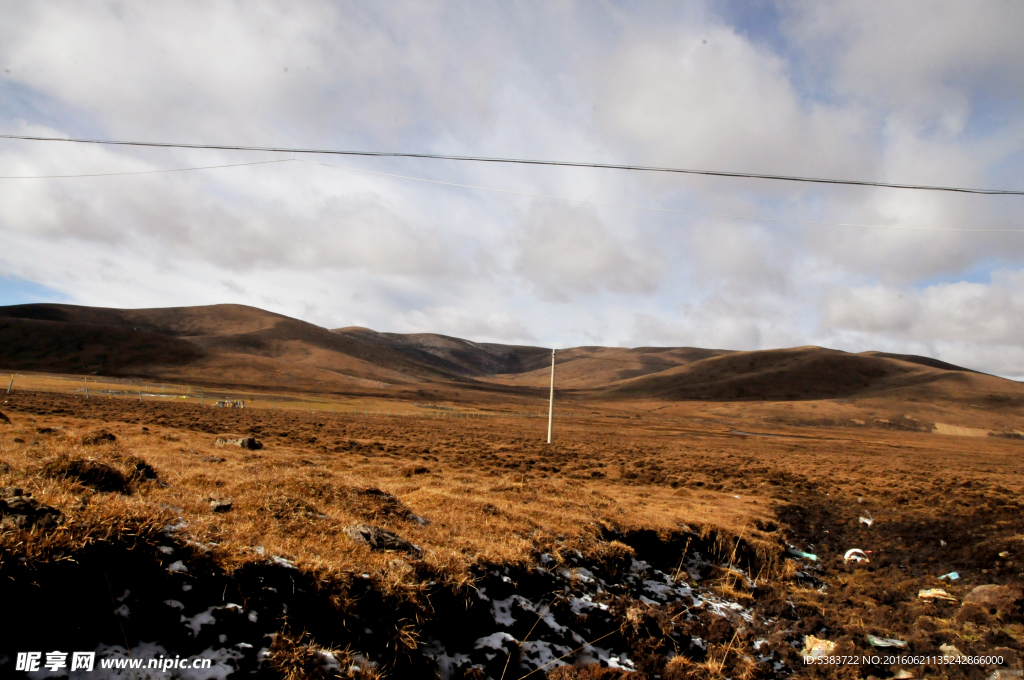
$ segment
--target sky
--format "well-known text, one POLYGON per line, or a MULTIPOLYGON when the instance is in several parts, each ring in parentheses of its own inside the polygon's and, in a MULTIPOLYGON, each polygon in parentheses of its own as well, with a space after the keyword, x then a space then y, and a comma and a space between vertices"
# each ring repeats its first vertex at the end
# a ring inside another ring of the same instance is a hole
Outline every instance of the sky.
MULTIPOLYGON (((0 305, 48 301, 107 307, 159 307, 230 303, 249 304, 332 328, 356 325, 390 332, 434 332, 476 340, 554 346, 692 346, 747 350, 809 345, 920 354, 1019 380, 1024 371, 1024 198, 591 169, 282 153, 165 149, 0 139, 0 305), (132 173, 112 176, 30 179, 26 176, 132 173)), ((552 0, 532 2, 64 2, 0 0, 0 134, 191 143, 386 151, 599 162, 998 189, 1024 189, 1024 4, 1017 2, 771 2, 764 0, 647 3, 552 0)))

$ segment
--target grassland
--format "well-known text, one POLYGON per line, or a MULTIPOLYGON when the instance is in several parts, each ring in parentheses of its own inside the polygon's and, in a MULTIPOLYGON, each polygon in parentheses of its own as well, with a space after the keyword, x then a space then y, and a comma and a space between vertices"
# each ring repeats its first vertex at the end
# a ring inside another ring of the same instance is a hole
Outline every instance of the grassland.
MULTIPOLYGON (((866 635, 901 639, 915 655, 940 655, 944 644, 966 655, 1001 654, 1007 668, 1020 667, 1024 639, 1019 598, 987 606, 961 603, 977 585, 1020 586, 1024 545, 1022 442, 1014 438, 945 436, 925 431, 796 417, 786 404, 665 406, 593 405, 586 417, 559 419, 554 445, 543 444, 544 419, 507 417, 395 416, 416 409, 397 401, 381 410, 216 409, 187 400, 122 398, 15 391, 0 406, 12 423, 0 426, 0 488, 19 489, 61 514, 52 526, 5 527, 0 537, 4 596, 26 622, 7 638, 8 654, 45 645, 138 649, 155 641, 180 654, 217 651, 219 636, 253 646, 253 655, 223 661, 268 676, 519 677, 536 669, 553 677, 615 677, 626 674, 607 658, 629 658, 627 669, 646 677, 864 677, 902 671, 971 678, 996 666, 934 666, 906 663, 851 667, 805 666, 799 654, 808 634, 834 641, 837 654, 872 654, 866 635), (628 574, 641 563, 670 577, 672 588, 692 588, 692 595, 659 599, 631 588, 628 574), (553 649, 571 649, 573 642, 555 638, 557 627, 572 627, 593 644, 544 667, 527 637, 553 649), (379 549, 353 539, 352 527, 373 527, 406 542, 379 549), (526 600, 511 615, 495 609, 500 588, 526 600), (555 625, 518 631, 523 619, 551 614, 555 625), (264 447, 253 451, 215 441, 254 436, 264 447), (956 601, 918 599, 918 590, 943 587, 956 601), (870 563, 844 561, 850 547, 870 551, 870 563), (224 607, 233 603, 254 618, 233 623, 224 607), (76 615, 55 620, 51 612, 70 602, 76 615), (817 555, 817 562, 791 556, 790 547, 817 555), (493 651, 474 649, 481 639, 500 641, 493 651), (585 617, 584 600, 607 608, 585 617), (451 664, 461 651, 480 662, 451 664), (936 578, 954 570, 962 577, 953 583, 936 578), (203 611, 218 624, 194 624, 203 611), (116 615, 123 592, 127 616, 116 615)), ((521 409, 514 403, 486 405, 490 415, 521 409)), ((485 412, 463 403, 460 415, 485 412)))

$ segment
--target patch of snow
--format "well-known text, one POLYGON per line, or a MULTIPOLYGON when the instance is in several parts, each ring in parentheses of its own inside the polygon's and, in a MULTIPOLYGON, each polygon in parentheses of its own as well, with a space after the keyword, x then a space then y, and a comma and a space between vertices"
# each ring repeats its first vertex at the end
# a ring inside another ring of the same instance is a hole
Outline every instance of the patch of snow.
POLYGON ((185 520, 179 516, 177 524, 166 525, 160 530, 165 533, 173 533, 181 530, 188 527, 189 523, 185 520))
POLYGON ((424 649, 424 654, 437 662, 438 668, 438 673, 440 680, 450 680, 456 671, 471 664, 469 656, 465 654, 448 654, 442 643, 435 639, 428 641, 427 645, 424 649))
POLYGON ((585 615, 586 611, 597 608, 607 611, 608 605, 595 603, 591 601, 591 596, 588 594, 580 598, 569 595, 567 600, 572 611, 577 615, 585 615))
POLYGON ((514 595, 504 600, 494 600, 492 603, 492 610, 495 621, 498 625, 512 627, 516 621, 512 614, 512 607, 517 601, 520 606, 528 611, 535 611, 533 604, 521 596, 514 595))
POLYGON ((575 576, 585 583, 593 583, 597 580, 595 576, 592 572, 587 569, 583 567, 578 567, 573 570, 575 576))
POLYGON ((555 644, 544 641, 529 641, 521 644, 522 656, 522 661, 531 664, 534 669, 542 667, 549 669, 568 664, 567 662, 558 658, 571 654, 572 650, 570 647, 555 644))
POLYGON ((474 644, 474 649, 481 649, 488 648, 501 651, 505 649, 503 642, 510 641, 515 644, 518 641, 513 636, 505 632, 495 632, 490 635, 477 639, 474 644))
POLYGON ((337 660, 333 653, 324 650, 320 650, 319 653, 323 661, 323 666, 324 670, 333 675, 341 672, 341 666, 337 660))
POLYGON ((203 625, 216 624, 216 618, 212 615, 215 610, 222 609, 218 606, 212 606, 205 611, 190 617, 181 616, 181 623, 192 629, 194 637, 198 636, 200 630, 203 625))
POLYGON ((633 558, 631 560, 630 571, 634 573, 638 573, 647 571, 651 567, 647 562, 633 558))
POLYGON ((655 597, 663 601, 667 601, 671 599, 678 599, 678 596, 682 594, 678 592, 676 588, 667 584, 652 580, 645 580, 643 583, 644 589, 655 597))

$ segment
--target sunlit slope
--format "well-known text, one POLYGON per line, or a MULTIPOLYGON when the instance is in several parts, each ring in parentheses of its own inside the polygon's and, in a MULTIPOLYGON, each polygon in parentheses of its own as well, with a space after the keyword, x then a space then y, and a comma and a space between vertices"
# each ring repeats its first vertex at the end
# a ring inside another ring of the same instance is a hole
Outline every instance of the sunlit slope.
MULTIPOLYGON (((415 394, 428 382, 432 399, 465 391, 544 396, 550 379, 551 350, 540 347, 477 342, 439 334, 396 334, 355 327, 331 330, 303 321, 241 304, 151 309, 112 309, 54 304, 0 306, 0 370, 134 376, 198 383, 324 391, 401 386, 415 394)), ((925 357, 871 352, 854 354, 818 347, 741 352, 714 349, 657 347, 623 348, 588 346, 557 350, 556 386, 582 399, 680 401, 796 401, 853 398, 888 398, 962 404, 971 407, 1016 403, 1022 385, 925 357)))
POLYGON ((604 396, 610 398, 646 398, 676 400, 797 400, 845 398, 899 392, 924 398, 941 393, 948 398, 965 389, 1019 390, 1020 384, 925 358, 873 353, 854 354, 818 347, 800 347, 786 349, 728 353, 614 384, 601 391, 604 396))

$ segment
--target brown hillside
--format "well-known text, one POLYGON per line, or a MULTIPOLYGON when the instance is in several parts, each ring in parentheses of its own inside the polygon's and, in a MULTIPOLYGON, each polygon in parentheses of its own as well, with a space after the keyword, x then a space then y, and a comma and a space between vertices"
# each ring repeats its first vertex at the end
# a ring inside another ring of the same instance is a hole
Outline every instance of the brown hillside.
POLYGON ((108 326, 25 318, 0 318, 0 364, 4 369, 84 374, 93 373, 115 375, 147 367, 176 367, 202 360, 204 352, 201 347, 193 343, 153 331, 120 326, 108 326))
MULTIPOLYGON (((433 399, 460 399, 485 392, 545 398, 550 378, 550 348, 474 342, 444 335, 382 333, 358 326, 331 330, 282 315, 240 305, 125 310, 49 304, 0 307, 0 369, 85 374, 135 376, 200 384, 341 393, 356 390, 397 390, 408 396, 429 392, 433 399)), ((850 398, 953 403, 971 406, 1017 403, 1024 386, 925 357, 871 352, 854 354, 817 347, 745 352, 694 348, 649 347, 623 348, 586 346, 557 351, 557 389, 575 399, 681 401, 795 401, 850 398)))
POLYGON ((854 354, 817 347, 802 347, 789 349, 731 353, 701 360, 656 374, 632 379, 604 390, 605 396, 612 398, 649 398, 679 400, 802 400, 846 398, 928 385, 962 369, 958 367, 938 368, 874 353, 854 354))
POLYGON ((353 378, 384 382, 402 382, 448 378, 446 374, 390 348, 368 343, 292 318, 241 305, 126 310, 48 304, 0 307, 6 343, 0 353, 0 365, 10 369, 82 373, 126 374, 241 385, 285 385, 299 389, 310 386, 351 386, 353 378))
MULTIPOLYGON (((641 376, 653 375, 711 357, 729 354, 729 351, 694 348, 647 347, 633 348, 621 348, 590 346, 559 350, 556 356, 556 372, 558 385, 563 388, 584 389, 602 388, 641 376)), ((524 359, 523 364, 528 371, 514 375, 498 375, 489 379, 495 382, 527 386, 542 387, 549 384, 551 359, 550 350, 540 350, 524 359)))
POLYGON ((412 334, 380 333, 358 326, 332 331, 367 348, 377 348, 382 352, 398 352, 419 365, 428 366, 442 372, 456 376, 475 377, 504 373, 519 373, 533 368, 532 363, 539 357, 549 357, 550 350, 535 347, 506 345, 490 343, 478 343, 444 335, 424 333, 412 334))

